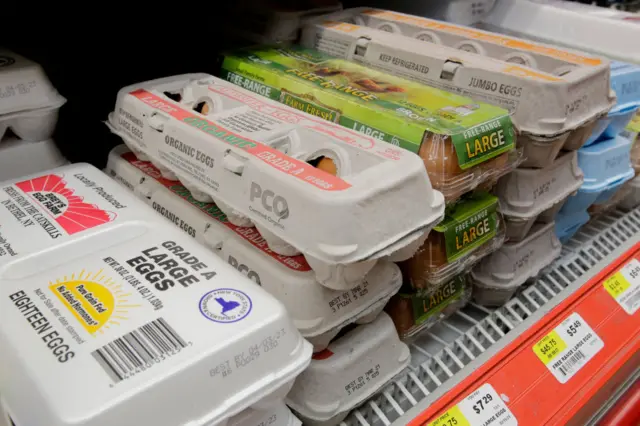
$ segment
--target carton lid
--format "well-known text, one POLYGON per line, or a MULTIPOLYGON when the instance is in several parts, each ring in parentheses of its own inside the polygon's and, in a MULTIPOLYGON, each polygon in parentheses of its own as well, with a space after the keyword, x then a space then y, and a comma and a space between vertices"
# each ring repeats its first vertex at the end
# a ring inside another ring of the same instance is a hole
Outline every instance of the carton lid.
POLYGON ((619 62, 612 62, 611 67, 611 88, 615 91, 617 98, 617 102, 613 109, 610 111, 610 115, 629 111, 640 107, 640 66, 636 65, 619 62))

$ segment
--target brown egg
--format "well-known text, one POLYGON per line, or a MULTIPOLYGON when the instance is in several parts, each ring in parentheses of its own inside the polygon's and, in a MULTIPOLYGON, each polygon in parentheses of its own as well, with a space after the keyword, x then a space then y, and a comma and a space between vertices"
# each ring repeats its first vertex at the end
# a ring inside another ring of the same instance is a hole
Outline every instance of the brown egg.
POLYGON ((320 169, 321 170, 334 176, 338 175, 337 174, 337 167, 334 161, 331 159, 327 157, 322 157, 317 163, 316 168, 320 169))

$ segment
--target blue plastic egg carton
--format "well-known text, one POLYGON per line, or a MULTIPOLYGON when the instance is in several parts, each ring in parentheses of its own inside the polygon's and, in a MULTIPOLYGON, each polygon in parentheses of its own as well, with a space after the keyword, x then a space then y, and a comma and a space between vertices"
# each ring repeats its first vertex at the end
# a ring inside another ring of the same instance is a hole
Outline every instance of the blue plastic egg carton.
POLYGON ((611 88, 616 93, 617 99, 617 103, 611 110, 607 116, 599 120, 591 136, 587 141, 584 146, 588 146, 599 140, 612 138, 618 136, 625 128, 640 107, 640 66, 620 62, 612 61, 611 66, 611 88))
POLYGON ((570 196, 562 207, 560 214, 565 215, 573 215, 585 212, 593 204, 601 204, 607 202, 623 184, 634 177, 634 171, 631 165, 630 152, 632 141, 622 136, 618 136, 613 138, 599 141, 596 143, 578 150, 578 165, 584 175, 584 182, 575 195, 570 196))
POLYGON ((556 235, 562 244, 564 244, 569 241, 578 230, 589 221, 590 217, 586 210, 581 212, 570 214, 564 214, 560 213, 555 216, 555 231, 556 235))

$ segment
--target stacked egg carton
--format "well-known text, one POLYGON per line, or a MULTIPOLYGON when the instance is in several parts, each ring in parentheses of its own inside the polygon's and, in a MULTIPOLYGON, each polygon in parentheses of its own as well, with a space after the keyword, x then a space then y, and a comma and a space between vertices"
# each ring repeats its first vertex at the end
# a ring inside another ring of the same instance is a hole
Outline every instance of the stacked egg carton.
POLYGON ((478 260, 500 247, 504 240, 504 224, 497 209, 498 199, 485 191, 499 178, 515 168, 521 162, 521 150, 515 148, 515 134, 508 111, 449 92, 351 62, 308 47, 293 46, 276 48, 266 47, 243 50, 226 54, 222 63, 221 76, 236 84, 304 110, 325 112, 323 117, 414 152, 423 160, 433 186, 443 193, 448 206, 445 219, 433 229, 416 255, 401 264, 406 285, 387 308, 403 337, 411 337, 454 309, 465 304, 471 294, 464 275, 478 260), (430 300, 440 300, 433 305, 430 300))
POLYGON ((67 101, 55 89, 39 65, 12 52, 0 49, 0 181, 56 167, 67 163, 51 139, 58 117, 58 110, 67 101))
POLYGON ((412 154, 265 99, 207 75, 185 75, 149 82, 122 89, 108 124, 135 154, 118 149, 111 154, 109 173, 149 203, 159 212, 284 302, 297 327, 314 346, 316 356, 305 373, 299 377, 287 402, 306 424, 336 424, 368 395, 374 393, 409 363, 409 350, 399 339, 390 317, 380 311, 401 283, 401 274, 392 261, 410 258, 443 215, 444 201, 441 193, 432 189, 421 160, 412 154), (402 209, 403 217, 392 217, 390 208, 402 209), (317 393, 317 387, 326 387, 328 379, 332 387, 317 393))
POLYGON ((303 339, 281 303, 199 244, 152 213, 150 208, 101 172, 89 165, 75 164, 0 184, 0 216, 2 244, 0 248, 0 319, 0 375, 0 405, 10 425, 73 425, 80 416, 86 426, 110 424, 149 424, 171 426, 178 424, 254 426, 264 419, 270 424, 300 425, 281 402, 311 359, 312 346, 303 339), (174 405, 176 393, 190 395, 188 404, 174 405))

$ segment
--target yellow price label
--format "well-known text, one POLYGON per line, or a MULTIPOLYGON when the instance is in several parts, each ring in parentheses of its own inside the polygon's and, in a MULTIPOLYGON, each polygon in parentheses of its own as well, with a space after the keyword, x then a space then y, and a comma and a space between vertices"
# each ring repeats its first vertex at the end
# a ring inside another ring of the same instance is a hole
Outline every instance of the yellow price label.
POLYGON ((533 346, 533 351, 542 362, 546 365, 550 363, 555 357, 567 348, 567 344, 554 329, 533 346))
POLYGON ((630 122, 627 127, 626 129, 632 132, 636 133, 640 132, 640 112, 638 112, 630 122))
POLYGON ((471 426, 471 425, 463 414, 457 405, 448 410, 435 420, 426 426, 471 426))
POLYGON ((615 299, 626 291, 631 285, 621 272, 618 272, 606 280, 603 285, 606 291, 615 299))

